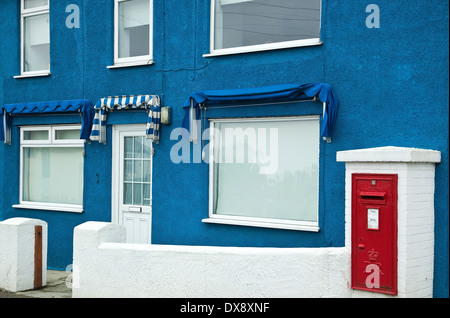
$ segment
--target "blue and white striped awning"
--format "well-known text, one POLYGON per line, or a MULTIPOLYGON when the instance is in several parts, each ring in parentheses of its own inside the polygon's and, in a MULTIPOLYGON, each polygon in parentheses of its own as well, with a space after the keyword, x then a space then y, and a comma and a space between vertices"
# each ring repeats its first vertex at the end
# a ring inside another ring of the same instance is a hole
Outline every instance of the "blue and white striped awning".
POLYGON ((155 143, 159 143, 160 114, 161 112, 159 95, 136 95, 134 96, 121 96, 101 98, 94 107, 96 111, 93 123, 90 139, 100 141, 98 142, 106 144, 106 128, 107 112, 112 110, 135 109, 146 109, 148 112, 148 117, 146 131, 147 138, 152 139, 155 143))

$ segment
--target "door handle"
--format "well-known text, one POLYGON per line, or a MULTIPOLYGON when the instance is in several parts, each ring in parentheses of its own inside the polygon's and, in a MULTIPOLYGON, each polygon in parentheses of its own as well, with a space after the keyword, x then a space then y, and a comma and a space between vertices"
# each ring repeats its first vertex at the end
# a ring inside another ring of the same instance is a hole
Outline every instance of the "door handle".
POLYGON ((360 249, 364 249, 365 247, 365 245, 363 244, 359 244, 356 246, 360 249))

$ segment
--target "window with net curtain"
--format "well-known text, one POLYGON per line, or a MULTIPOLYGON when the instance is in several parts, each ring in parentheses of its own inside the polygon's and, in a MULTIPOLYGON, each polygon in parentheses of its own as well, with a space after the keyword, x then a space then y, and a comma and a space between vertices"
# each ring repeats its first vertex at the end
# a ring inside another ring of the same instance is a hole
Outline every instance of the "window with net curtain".
POLYGON ((239 48, 244 49, 254 47, 254 50, 283 45, 288 46, 300 45, 304 42, 314 41, 319 42, 320 38, 321 0, 213 0, 212 30, 213 36, 212 51, 221 50, 227 50, 239 48))
POLYGON ((22 19, 22 72, 50 71, 50 42, 49 19, 49 5, 48 0, 22 0, 22 7, 21 11, 22 19))
POLYGON ((30 127, 22 128, 21 149, 22 156, 21 173, 22 180, 21 199, 21 204, 52 206, 68 206, 82 208, 83 204, 84 145, 84 141, 79 139, 81 128, 77 127, 64 127, 52 126, 50 127, 30 127))
POLYGON ((306 116, 290 118, 238 119, 211 120, 213 145, 210 163, 210 217, 228 219, 262 221, 276 220, 289 224, 303 223, 313 225, 318 225, 319 161, 319 118, 306 116))
POLYGON ((123 205, 151 206, 151 162, 152 158, 151 151, 151 140, 141 136, 134 136, 130 137, 124 137, 124 156, 123 179, 123 205))

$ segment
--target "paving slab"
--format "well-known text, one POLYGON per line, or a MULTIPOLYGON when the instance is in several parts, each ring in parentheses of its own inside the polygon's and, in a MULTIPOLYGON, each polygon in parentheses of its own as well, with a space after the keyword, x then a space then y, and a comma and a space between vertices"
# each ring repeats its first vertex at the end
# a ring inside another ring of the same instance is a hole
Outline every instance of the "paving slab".
POLYGON ((66 281, 71 278, 67 278, 72 272, 65 271, 47 270, 47 283, 44 287, 37 289, 18 292, 14 293, 0 290, 0 298, 72 298, 72 290, 68 287, 66 281))

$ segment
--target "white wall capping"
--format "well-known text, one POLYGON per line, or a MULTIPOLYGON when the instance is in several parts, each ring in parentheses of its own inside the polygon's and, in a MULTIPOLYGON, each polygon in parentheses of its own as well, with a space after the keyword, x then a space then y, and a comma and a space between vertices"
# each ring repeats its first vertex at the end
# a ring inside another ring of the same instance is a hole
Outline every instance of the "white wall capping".
POLYGON ((337 161, 340 162, 410 162, 408 163, 417 162, 424 162, 439 163, 441 160, 441 155, 440 151, 415 148, 387 146, 385 147, 380 147, 364 149, 341 151, 337 152, 337 161))

